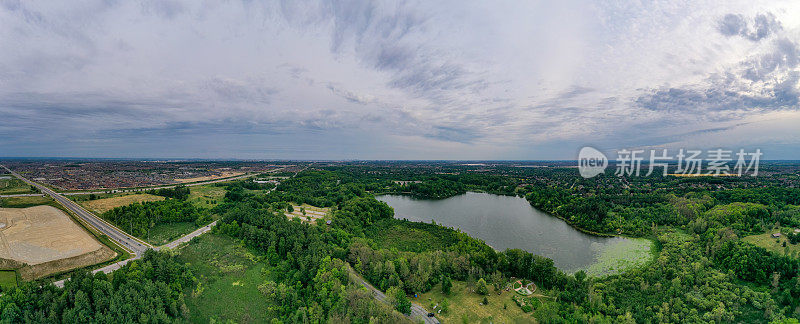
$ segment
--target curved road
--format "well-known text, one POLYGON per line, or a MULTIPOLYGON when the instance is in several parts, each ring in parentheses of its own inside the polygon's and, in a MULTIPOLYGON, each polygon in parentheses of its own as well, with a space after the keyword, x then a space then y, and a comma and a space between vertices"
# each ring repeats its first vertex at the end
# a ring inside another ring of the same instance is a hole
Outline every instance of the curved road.
MULTIPOLYGON (((207 225, 196 230, 191 233, 164 245, 157 247, 156 250, 160 250, 166 248, 173 249, 184 243, 191 241, 194 238, 208 232, 216 225, 217 221, 215 221, 207 225)), ((140 255, 102 267, 92 271, 93 275, 95 273, 102 272, 107 274, 117 270, 124 266, 132 260, 138 259, 140 255)), ((66 279, 53 282, 54 285, 58 287, 63 287, 66 279)))
MULTIPOLYGON (((410 314, 404 314, 410 319, 415 322, 421 319, 424 323, 431 324, 439 324, 440 322, 434 317, 428 317, 427 315, 429 312, 423 307, 417 304, 412 302, 411 310, 410 314)), ((352 275, 353 274, 357 281, 359 283, 373 293, 374 298, 384 303, 388 303, 387 299, 388 297, 381 291, 370 284, 353 270, 351 266, 347 264, 348 269, 352 275)))

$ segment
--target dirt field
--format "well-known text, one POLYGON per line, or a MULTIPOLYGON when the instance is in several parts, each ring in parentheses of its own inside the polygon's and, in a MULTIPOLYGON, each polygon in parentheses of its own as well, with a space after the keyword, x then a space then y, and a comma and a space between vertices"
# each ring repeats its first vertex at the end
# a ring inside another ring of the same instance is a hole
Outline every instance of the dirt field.
POLYGON ((116 207, 126 206, 138 202, 158 201, 166 199, 164 197, 147 194, 134 194, 132 195, 128 195, 80 202, 84 207, 97 214, 101 214, 116 207))
POLYGON ((25 280, 32 279, 63 271, 98 263, 114 257, 115 253, 100 243, 92 236, 77 224, 66 214, 60 210, 51 206, 38 206, 26 208, 0 208, 0 258, 14 260, 28 265, 18 270, 25 280))
POLYGON ((243 172, 234 172, 226 171, 221 173, 221 175, 217 176, 208 176, 188 178, 178 179, 173 179, 176 181, 182 183, 186 183, 204 181, 208 181, 223 178, 233 177, 246 174, 243 172))

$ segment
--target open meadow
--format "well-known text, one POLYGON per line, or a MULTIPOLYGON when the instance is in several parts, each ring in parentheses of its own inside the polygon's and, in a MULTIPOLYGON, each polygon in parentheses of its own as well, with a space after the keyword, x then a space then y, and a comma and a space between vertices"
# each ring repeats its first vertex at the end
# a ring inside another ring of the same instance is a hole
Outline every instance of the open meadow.
POLYGON ((0 174, 0 195, 5 195, 22 194, 33 193, 32 187, 21 180, 9 174, 0 174))
POLYGON ((126 206, 135 203, 164 200, 164 197, 148 194, 125 194, 107 198, 83 201, 79 203, 84 207, 96 214, 100 214, 117 207, 126 206))
POLYGON ((226 191, 224 187, 212 185, 214 184, 207 185, 195 186, 190 187, 190 192, 188 200, 198 207, 209 208, 216 206, 224 200, 225 193, 226 191))
POLYGON ((743 237, 742 241, 764 248, 779 255, 785 255, 796 258, 800 257, 800 244, 791 244, 785 234, 773 239, 772 234, 777 232, 777 230, 773 230, 765 233, 743 237))
POLYGON ((17 287, 17 274, 15 270, 0 270, 0 291, 9 291, 17 287))
POLYGON ((189 309, 191 322, 207 322, 210 317, 221 322, 232 321, 239 323, 265 323, 271 320, 270 305, 258 288, 265 280, 269 279, 268 266, 257 258, 249 249, 242 246, 235 239, 212 233, 208 233, 195 239, 180 248, 178 259, 189 264, 190 269, 198 280, 197 288, 186 292, 186 303, 189 309))
MULTIPOLYGON (((512 290, 501 289, 499 295, 493 287, 489 287, 489 292, 486 296, 476 293, 474 285, 459 281, 452 281, 452 286, 450 294, 441 293, 441 284, 437 285, 427 292, 412 300, 418 303, 430 311, 435 312, 438 319, 443 323, 530 323, 534 322, 533 312, 525 313, 511 298, 519 294, 512 290), (439 312, 444 300, 447 300, 447 311, 439 312), (488 305, 481 305, 484 297, 489 301, 488 305)), ((539 298, 543 301, 548 301, 550 297, 533 297, 539 298)))
POLYGON ((317 220, 322 219, 329 219, 330 208, 317 207, 306 204, 298 205, 293 205, 293 212, 286 212, 285 215, 289 218, 299 218, 301 221, 309 223, 316 223, 317 220))
POLYGON ((56 207, 60 206, 53 199, 48 196, 25 196, 21 197, 12 197, 0 198, 0 208, 24 208, 42 205, 47 205, 51 206, 56 207))

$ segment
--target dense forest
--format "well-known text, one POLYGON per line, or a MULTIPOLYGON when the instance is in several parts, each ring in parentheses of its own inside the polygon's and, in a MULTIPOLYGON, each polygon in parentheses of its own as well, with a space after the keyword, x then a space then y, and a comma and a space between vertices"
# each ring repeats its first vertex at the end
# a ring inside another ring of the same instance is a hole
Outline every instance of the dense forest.
POLYGON ((195 279, 185 265, 177 263, 169 254, 150 251, 146 252, 142 259, 131 262, 117 271, 110 277, 102 273, 92 275, 84 271, 75 272, 62 289, 51 285, 44 285, 40 282, 25 283, 13 291, 4 292, 0 297, 0 322, 5 323, 167 323, 179 322, 188 311, 184 303, 184 288, 192 286, 195 279))

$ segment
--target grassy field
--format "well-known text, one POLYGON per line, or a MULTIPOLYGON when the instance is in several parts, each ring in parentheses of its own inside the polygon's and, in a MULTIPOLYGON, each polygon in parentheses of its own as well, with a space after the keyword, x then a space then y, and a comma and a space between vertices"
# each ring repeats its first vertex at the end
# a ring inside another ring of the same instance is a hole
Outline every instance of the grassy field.
POLYGON ((598 259, 584 271, 590 276, 601 276, 620 273, 633 268, 642 266, 648 263, 653 257, 654 249, 652 240, 641 238, 628 238, 612 244, 606 247, 602 250, 598 259))
POLYGON ((269 267, 258 259, 252 252, 229 237, 209 233, 199 237, 183 247, 178 257, 180 261, 189 263, 192 272, 199 280, 197 288, 192 291, 187 291, 186 303, 190 311, 190 321, 197 323, 207 323, 211 317, 220 322, 233 321, 239 323, 266 323, 271 319, 267 301, 263 295, 258 289, 258 285, 269 279, 269 267))
POLYGON ((194 222, 180 222, 178 223, 168 223, 155 225, 150 231, 148 237, 144 237, 143 239, 152 245, 157 246, 165 244, 192 232, 198 228, 194 222))
POLYGON ((17 273, 13 270, 0 270, 0 288, 4 291, 8 291, 17 287, 17 273))
POLYGON ((432 250, 443 250, 456 242, 455 232, 451 229, 426 223, 392 219, 384 219, 376 223, 365 231, 366 237, 373 240, 379 248, 388 249, 395 248, 401 251, 421 252, 432 250))
MULTIPOLYGON (((438 313, 438 306, 436 317, 443 323, 529 323, 535 320, 531 313, 525 313, 515 303, 511 297, 517 294, 513 291, 501 290, 499 296, 492 286, 488 289, 490 293, 485 297, 489 300, 489 305, 481 305, 484 296, 473 292, 474 288, 465 282, 457 281, 452 281, 453 285, 449 295, 444 295, 439 284, 430 291, 413 300, 431 311, 437 305, 441 305, 442 300, 447 299, 450 310, 446 313, 438 313)), ((549 300, 544 297, 543 301, 549 300)))
POLYGON ((306 222, 315 224, 318 219, 330 220, 330 216, 329 213, 331 208, 325 208, 317 207, 306 204, 301 205, 293 205, 293 212, 291 213, 285 212, 284 214, 291 219, 292 218, 299 218, 302 222, 306 222))
POLYGON ((98 215, 117 207, 125 206, 139 202, 158 201, 166 199, 164 197, 147 194, 124 194, 107 198, 105 198, 78 202, 90 211, 98 215))
POLYGON ((194 204, 198 207, 211 208, 222 202, 224 198, 226 192, 224 187, 219 187, 212 185, 204 185, 200 186, 194 186, 190 187, 190 194, 188 200, 194 204))
POLYGON ((0 207, 7 208, 24 208, 36 206, 41 205, 49 205, 57 208, 62 209, 62 208, 58 203, 48 196, 32 196, 28 197, 16 197, 0 198, 0 207))
POLYGON ((0 174, 0 195, 25 194, 33 192, 32 187, 21 180, 9 174, 0 174))
POLYGON ((772 230, 763 234, 753 235, 742 238, 742 241, 761 247, 762 247, 779 255, 788 255, 796 258, 800 257, 800 244, 790 244, 784 234, 779 238, 771 238, 772 233, 778 232, 778 230, 772 230), (782 246, 785 242, 786 247, 782 246))

